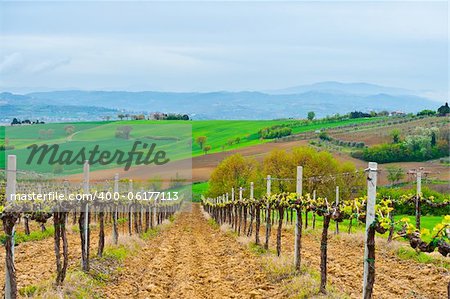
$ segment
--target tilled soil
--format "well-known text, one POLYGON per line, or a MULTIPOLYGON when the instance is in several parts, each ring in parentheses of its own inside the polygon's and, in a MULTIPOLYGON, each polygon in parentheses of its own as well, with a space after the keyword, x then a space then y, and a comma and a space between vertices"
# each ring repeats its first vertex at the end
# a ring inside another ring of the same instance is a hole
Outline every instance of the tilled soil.
MULTIPOLYGON (((15 263, 18 286, 18 289, 30 285, 45 281, 55 277, 56 269, 56 260, 54 252, 54 238, 50 237, 42 240, 22 243, 15 247, 15 263)), ((81 245, 79 232, 74 231, 67 234, 69 253, 69 268, 81 267, 81 245)), ((91 230, 90 248, 91 256, 95 256, 97 252, 98 234, 98 230, 91 230)), ((0 265, 0 286, 4 286, 5 272, 5 267, 0 265)), ((0 260, 5 261, 5 251, 2 245, 0 252, 0 260)), ((0 291, 3 298, 3 288, 0 291)), ((51 227, 50 223, 46 226, 51 227)))
MULTIPOLYGON (((391 299, 396 298, 416 298, 438 299, 447 298, 447 285, 450 279, 450 273, 445 268, 430 264, 419 263, 411 260, 402 260, 386 247, 386 239, 376 238, 376 274, 373 298, 391 299)), ((363 235, 359 233, 351 234, 342 231, 338 236, 334 235, 334 221, 330 226, 327 250, 328 256, 328 278, 334 288, 343 293, 347 294, 352 298, 362 298, 363 263, 363 256, 364 252, 363 235)), ((321 228, 314 231, 308 230, 304 232, 302 239, 302 260, 305 265, 318 272, 320 271, 320 252, 321 228)), ((282 231, 282 254, 293 253, 294 249, 294 235, 291 229, 282 231)), ((270 248, 276 248, 276 226, 273 226, 270 242, 270 248)), ((264 239, 264 230, 261 230, 261 235, 264 239)))
MULTIPOLYGON (((199 205, 193 205, 192 211, 185 211, 180 213, 173 224, 154 238, 146 242, 139 252, 126 259, 115 279, 107 284, 99 290, 106 298, 286 298, 283 287, 269 280, 262 270, 260 259, 238 244, 234 238, 211 226, 202 215, 199 205)), ((379 239, 377 243, 376 262, 376 278, 374 290, 374 298, 447 298, 447 285, 450 276, 447 270, 441 267, 419 263, 409 260, 400 260, 385 244, 385 240, 379 239)), ((328 273, 329 281, 335 289, 354 298, 361 298, 363 263, 363 243, 361 234, 348 234, 343 232, 338 236, 333 235, 330 228, 328 251, 328 273)), ((55 260, 53 250, 53 237, 40 241, 23 243, 16 247, 16 265, 19 288, 54 278, 55 260)), ((320 255, 320 230, 305 231, 302 240, 302 262, 310 268, 319 271, 320 255)), ((69 244, 70 266, 74 268, 80 268, 80 245, 78 232, 69 233, 69 244)), ((283 230, 282 241, 282 254, 293 253, 294 233, 290 230, 283 230)), ((95 256, 97 246, 98 232, 94 230, 91 236, 91 253, 95 256)), ((275 236, 276 226, 272 228, 270 248, 275 249, 275 236)), ((0 285, 4 285, 4 267, 0 267, 0 285)), ((4 248, 0 252, 0 259, 4 260, 4 248)), ((261 238, 264 239, 264 228, 261 227, 261 238)), ((121 225, 121 233, 127 230, 121 225)))
POLYGON ((109 298, 284 298, 282 291, 277 286, 270 283, 263 272, 257 258, 237 243, 234 239, 211 227, 201 213, 199 205, 193 205, 192 213, 183 211, 172 226, 161 235, 150 241, 146 247, 142 248, 143 253, 135 256, 126 261, 123 271, 114 285, 109 285, 104 288, 105 295, 109 298))

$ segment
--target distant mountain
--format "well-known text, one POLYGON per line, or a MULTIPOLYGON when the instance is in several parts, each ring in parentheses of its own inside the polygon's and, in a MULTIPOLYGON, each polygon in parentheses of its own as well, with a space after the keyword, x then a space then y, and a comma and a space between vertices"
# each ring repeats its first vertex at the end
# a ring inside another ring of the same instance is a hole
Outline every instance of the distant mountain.
MULTIPOLYGON (((426 98, 418 96, 407 90, 364 83, 353 83, 323 82, 315 84, 288 88, 283 91, 261 92, 186 92, 163 92, 147 91, 137 92, 115 91, 82 91, 78 90, 66 91, 36 92, 23 95, 18 95, 7 93, 0 93, 0 113, 2 103, 17 106, 26 105, 28 109, 45 106, 52 107, 51 111, 57 111, 59 106, 64 106, 64 110, 68 113, 72 111, 95 111, 96 118, 102 115, 116 115, 120 110, 135 113, 163 112, 180 113, 187 113, 195 119, 253 119, 302 118, 306 117, 308 111, 314 111, 318 117, 339 113, 342 114, 357 110, 365 112, 386 110, 391 111, 398 110, 406 112, 415 112, 425 109, 436 109, 437 103, 426 98), (96 106, 97 110, 91 107, 96 106)), ((55 112, 53 116, 58 119, 60 112, 55 112)))
POLYGON ((50 105, 38 99, 34 99, 26 95, 19 95, 8 93, 0 93, 0 124, 10 123, 14 117, 20 120, 28 119, 33 121, 38 120, 47 122, 62 121, 78 121, 101 120, 106 116, 115 117, 119 111, 115 109, 101 107, 65 105, 50 105))
POLYGON ((412 94, 416 95, 416 93, 410 90, 392 87, 382 86, 363 82, 359 83, 344 83, 333 81, 328 81, 324 82, 320 82, 309 85, 301 85, 277 90, 267 91, 267 93, 274 94, 295 94, 309 92, 313 91, 317 92, 336 93, 343 93, 359 95, 368 95, 379 94, 384 93, 394 95, 405 95, 412 94))

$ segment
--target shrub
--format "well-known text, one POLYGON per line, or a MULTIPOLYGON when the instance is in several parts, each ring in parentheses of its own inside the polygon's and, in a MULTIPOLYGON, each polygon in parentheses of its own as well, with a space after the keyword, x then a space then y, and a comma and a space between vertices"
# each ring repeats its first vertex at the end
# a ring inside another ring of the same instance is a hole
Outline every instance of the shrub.
POLYGON ((331 137, 327 134, 328 133, 323 131, 319 133, 319 137, 321 140, 330 141, 331 139, 331 137))
MULTIPOLYGON (((265 139, 273 139, 291 135, 292 133, 292 128, 288 127, 285 125, 278 125, 274 126, 262 129, 258 132, 260 138, 265 139)), ((236 139, 235 141, 238 143, 236 139)))

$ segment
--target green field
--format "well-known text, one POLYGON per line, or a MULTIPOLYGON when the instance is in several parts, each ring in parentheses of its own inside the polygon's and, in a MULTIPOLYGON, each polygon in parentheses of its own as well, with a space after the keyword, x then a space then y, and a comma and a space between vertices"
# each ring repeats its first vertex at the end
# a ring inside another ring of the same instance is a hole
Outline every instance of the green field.
MULTIPOLYGON (((61 150, 68 149, 76 151, 86 146, 97 144, 110 149, 129 149, 133 140, 165 136, 179 136, 181 141, 177 142, 170 142, 162 140, 157 141, 158 146, 170 153, 172 160, 205 154, 195 140, 198 136, 206 136, 207 140, 205 144, 211 147, 210 153, 230 150, 272 141, 260 139, 258 133, 261 129, 277 125, 287 125, 291 127, 293 134, 341 126, 366 123, 380 120, 380 118, 360 118, 360 119, 338 120, 322 120, 310 122, 294 120, 272 120, 250 121, 218 120, 196 121, 130 121, 70 123, 76 128, 73 134, 68 134, 64 129, 69 123, 8 127, 2 127, 0 131, 0 139, 8 138, 9 144, 15 146, 14 150, 6 151, 5 154, 16 154, 20 157, 26 157, 29 150, 25 148, 31 144, 60 144, 61 150), (129 140, 115 138, 114 133, 116 128, 125 125, 134 127, 129 140), (178 150, 188 143, 184 138, 192 138, 192 150, 178 150), (52 133, 48 136, 42 137, 42 132, 51 129, 52 133), (240 141, 229 145, 228 141, 240 138, 240 141)), ((80 171, 80 167, 70 167, 64 171, 72 173, 80 171)), ((0 154, 0 169, 5 167, 5 156, 0 154)), ((113 164, 97 167, 99 169, 116 167, 113 164)), ((36 166, 35 171, 45 171, 44 167, 36 166)), ((22 161, 18 161, 19 168, 24 166, 22 161)))
MULTIPOLYGON (((209 153, 222 152, 222 146, 225 145, 224 150, 230 150, 272 141, 270 140, 261 140, 257 134, 261 129, 277 125, 287 124, 292 126, 292 134, 294 134, 341 126, 359 124, 378 121, 384 118, 377 117, 375 118, 364 118, 343 120, 335 121, 336 120, 311 122, 307 124, 296 120, 260 120, 256 121, 240 120, 213 120, 181 122, 192 126, 192 133, 193 139, 200 136, 206 136, 207 140, 206 145, 210 145, 212 149, 209 153), (237 138, 238 136, 241 141, 230 146, 227 144, 228 140, 237 138)), ((180 123, 180 121, 138 121, 138 123, 151 124, 167 124, 180 123)), ((197 156, 203 154, 199 145, 193 142, 192 149, 193 156, 197 156)), ((123 121, 122 124, 133 124, 137 121, 123 121)))
POLYGON ((199 183, 194 183, 192 186, 192 201, 195 202, 201 202, 201 196, 206 194, 206 193, 208 189, 208 182, 201 182, 199 183))

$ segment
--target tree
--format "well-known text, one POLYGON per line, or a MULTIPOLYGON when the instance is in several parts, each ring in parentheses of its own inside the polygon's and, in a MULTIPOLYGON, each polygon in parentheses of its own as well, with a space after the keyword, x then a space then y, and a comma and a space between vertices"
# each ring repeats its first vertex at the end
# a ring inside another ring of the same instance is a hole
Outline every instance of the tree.
POLYGON ((203 150, 205 154, 205 156, 208 152, 209 151, 211 150, 211 146, 209 145, 206 146, 205 147, 204 145, 203 150))
POLYGON ((206 143, 207 137, 205 136, 200 136, 196 138, 195 141, 200 147, 202 150, 205 143, 206 143))
MULTIPOLYGON (((283 150, 272 150, 265 158, 263 164, 263 175, 270 175, 275 178, 286 178, 291 177, 295 166, 293 165, 291 156, 287 152, 283 150)), ((287 189, 290 187, 289 181, 277 180, 272 182, 272 192, 277 193, 275 192, 295 191, 291 189, 287 189)))
POLYGON ((118 138, 128 139, 130 138, 130 134, 133 128, 130 126, 120 126, 122 127, 117 127, 115 136, 118 138))
POLYGON ((207 196, 214 197, 231 192, 231 188, 246 187, 253 181, 255 184, 255 192, 254 196, 256 197, 260 196, 263 189, 263 182, 259 166, 255 159, 245 158, 239 154, 235 154, 223 160, 216 168, 211 175, 209 182, 209 191, 207 196))
POLYGON ((436 132, 432 131, 431 134, 431 145, 432 147, 436 146, 437 140, 436 132))
POLYGON ((313 120, 315 117, 315 112, 311 111, 309 112, 308 112, 307 116, 308 120, 313 120))
POLYGON ((392 185, 397 183, 402 179, 405 177, 404 169, 399 167, 392 166, 388 166, 386 169, 388 173, 387 178, 390 182, 392 185))
POLYGON ((428 116, 435 115, 436 113, 436 111, 432 110, 424 109, 426 110, 423 110, 417 113, 417 116, 428 116))
POLYGON ((118 114, 118 118, 121 120, 123 120, 124 117, 125 119, 125 115, 123 114, 118 114))
POLYGON ((21 123, 17 118, 13 118, 12 122, 11 123, 12 127, 14 125, 21 124, 21 123))
POLYGON ((54 134, 54 130, 53 129, 49 129, 48 128, 47 133, 48 138, 52 138, 53 134, 54 134))
POLYGON ((65 131, 68 136, 74 133, 75 129, 76 128, 72 125, 66 125, 64 128, 65 131))
POLYGON ((441 116, 446 116, 444 115, 450 114, 450 108, 447 102, 446 101, 445 105, 441 106, 438 110, 438 114, 441 116))
POLYGON ((320 139, 326 141, 330 141, 331 139, 331 138, 328 134, 327 132, 323 131, 321 132, 320 132, 318 136, 319 136, 320 139))
POLYGON ((392 143, 396 144, 400 142, 400 130, 398 129, 393 129, 390 133, 390 134, 392 138, 392 143))

